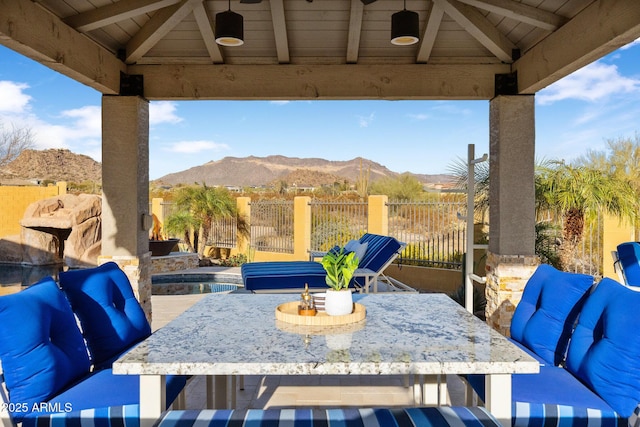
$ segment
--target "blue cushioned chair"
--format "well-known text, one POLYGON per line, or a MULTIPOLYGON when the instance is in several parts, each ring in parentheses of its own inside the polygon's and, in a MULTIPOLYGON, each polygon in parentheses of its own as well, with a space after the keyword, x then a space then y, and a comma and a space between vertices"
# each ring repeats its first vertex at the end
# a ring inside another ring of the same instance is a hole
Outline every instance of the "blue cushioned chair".
POLYGON ((626 285, 640 287, 640 242, 626 242, 617 246, 617 267, 622 271, 622 279, 626 285))
POLYGON ((640 402, 640 336, 637 329, 638 312, 640 307, 640 292, 628 288, 611 279, 604 278, 584 305, 567 351, 566 369, 600 396, 622 417, 630 417, 640 402))
MULTIPOLYGON (((242 264, 241 270, 244 287, 249 291, 296 290, 303 289, 306 282, 310 288, 319 288, 326 289, 327 285, 325 280, 326 272, 320 263, 315 261, 286 261, 284 262, 255 262, 242 264)), ((407 286, 382 274, 402 251, 405 245, 392 237, 366 233, 358 240, 362 244, 366 244, 366 250, 364 256, 359 260, 358 269, 362 269, 360 273, 356 272, 350 286, 359 289, 364 289, 368 282, 372 283, 383 280, 390 286, 394 286, 396 290, 412 290, 407 286)))
POLYGON ((151 334, 151 328, 143 310, 134 295, 130 282, 125 274, 116 263, 109 262, 95 268, 66 271, 59 274, 60 286, 67 296, 80 322, 92 360, 97 369, 110 366, 113 361, 132 346, 146 338, 151 334))
POLYGON ((52 278, 48 277, 20 292, 0 297, 0 355, 5 383, 12 405, 9 412, 15 422, 20 422, 25 414, 30 412, 34 404, 46 402, 68 385, 88 374, 91 365, 85 344, 70 305, 52 278))
POLYGON ((522 344, 550 365, 558 365, 563 361, 571 333, 577 317, 594 282, 593 276, 559 271, 550 265, 541 264, 527 282, 520 301, 517 306, 512 318, 510 332, 512 339, 522 344))

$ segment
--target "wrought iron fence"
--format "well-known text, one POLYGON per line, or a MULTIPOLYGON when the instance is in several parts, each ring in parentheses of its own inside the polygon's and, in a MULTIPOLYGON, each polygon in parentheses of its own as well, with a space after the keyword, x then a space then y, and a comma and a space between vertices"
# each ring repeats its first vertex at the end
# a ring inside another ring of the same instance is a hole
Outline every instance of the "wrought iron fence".
POLYGON ((342 245, 350 240, 359 238, 367 231, 368 225, 368 202, 322 201, 314 200, 310 203, 311 209, 311 251, 327 251, 332 247, 336 245, 342 245))
POLYGON ((466 222, 458 217, 466 214, 466 204, 461 202, 412 202, 390 201, 388 205, 389 211, 389 234, 407 244, 400 257, 400 262, 408 264, 431 267, 460 269, 462 265, 463 255, 466 245, 466 222))
MULTIPOLYGON (((585 221, 582 238, 574 253, 570 264, 562 266, 562 270, 577 273, 588 274, 598 278, 603 276, 603 253, 602 249, 603 231, 603 216, 599 214, 596 219, 585 221)), ((550 211, 546 211, 538 214, 536 229, 536 253, 540 256, 543 263, 558 265, 561 246, 563 237, 562 233, 563 221, 562 216, 550 211)))
POLYGON ((238 223, 236 217, 232 215, 232 217, 217 219, 211 225, 208 244, 220 248, 233 248, 237 246, 238 223))
POLYGON ((276 252, 283 253, 294 253, 294 237, 293 233, 294 227, 294 202, 290 200, 259 200, 250 202, 251 209, 250 222, 251 226, 250 233, 250 239, 251 245, 255 250, 276 252))

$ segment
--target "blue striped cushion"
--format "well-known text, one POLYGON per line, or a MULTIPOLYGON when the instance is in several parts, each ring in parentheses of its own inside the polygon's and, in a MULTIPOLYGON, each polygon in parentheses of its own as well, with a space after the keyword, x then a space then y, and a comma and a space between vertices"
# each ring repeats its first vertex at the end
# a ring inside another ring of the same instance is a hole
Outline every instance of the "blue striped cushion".
POLYGON ((426 408, 399 408, 395 409, 377 408, 326 409, 291 409, 207 410, 167 411, 154 427, 190 427, 194 426, 221 427, 247 426, 274 427, 401 427, 431 426, 436 427, 500 427, 499 422, 482 407, 430 407, 426 408))
POLYGON ((133 404, 131 405, 125 405, 65 412, 55 413, 44 413, 40 415, 36 412, 32 412, 29 416, 22 421, 22 427, 140 427, 139 405, 133 404))
POLYGON ((513 404, 512 427, 622 427, 628 424, 629 419, 619 417, 613 410, 602 410, 572 406, 549 404, 516 402, 513 404))

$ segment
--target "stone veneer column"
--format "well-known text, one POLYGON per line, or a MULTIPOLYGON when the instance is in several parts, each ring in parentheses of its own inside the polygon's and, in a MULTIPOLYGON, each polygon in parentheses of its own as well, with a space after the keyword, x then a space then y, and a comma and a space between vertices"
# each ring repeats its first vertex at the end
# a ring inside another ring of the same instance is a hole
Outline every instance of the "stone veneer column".
POLYGON ((540 261, 535 254, 535 188, 534 175, 535 115, 534 96, 498 96, 490 101, 490 219, 489 246, 486 267, 486 296, 487 300, 486 313, 487 322, 499 332, 508 335, 513 312, 521 298, 524 286, 540 261))
POLYGON ((151 256, 149 251, 148 238, 152 222, 149 212, 148 188, 149 182, 149 102, 139 96, 102 96, 102 177, 103 187, 102 218, 102 251, 99 260, 100 264, 110 261, 116 262, 128 276, 137 297, 150 321, 152 316, 151 301, 151 256))

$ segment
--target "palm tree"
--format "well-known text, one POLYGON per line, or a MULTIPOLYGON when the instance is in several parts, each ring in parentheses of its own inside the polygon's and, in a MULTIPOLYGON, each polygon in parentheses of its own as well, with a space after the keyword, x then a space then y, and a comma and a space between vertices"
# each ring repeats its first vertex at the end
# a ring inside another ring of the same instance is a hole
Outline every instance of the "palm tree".
POLYGON ((221 188, 209 187, 204 184, 200 186, 183 187, 176 192, 175 202, 178 211, 168 217, 166 223, 167 230, 174 233, 183 235, 186 243, 195 252, 202 254, 204 247, 208 240, 213 223, 219 219, 237 216, 237 208, 235 200, 226 189, 221 188), (189 237, 193 232, 193 245, 189 237))
MULTIPOLYGON (((576 166, 568 165, 561 161, 544 160, 536 162, 535 185, 536 209, 537 213, 547 210, 554 211, 563 218, 562 237, 558 249, 559 255, 557 260, 551 253, 539 252, 542 248, 550 246, 542 242, 548 238, 549 224, 536 223, 536 253, 543 259, 559 268, 568 268, 574 259, 577 248, 582 239, 585 221, 595 219, 599 213, 604 212, 622 219, 636 220, 638 213, 638 194, 631 182, 619 174, 608 173, 605 169, 585 166, 576 166)), ((489 197, 489 165, 481 162, 475 170, 476 193, 475 198, 476 209, 483 212, 488 209, 489 197)), ((465 160, 458 160, 450 169, 455 176, 458 187, 466 189, 467 177, 467 166, 465 160)))
POLYGON ((561 161, 550 161, 539 167, 536 176, 536 203, 538 209, 548 208, 562 215, 563 220, 562 231, 562 239, 559 249, 560 265, 566 268, 570 265, 575 256, 578 245, 582 239, 585 221, 595 219, 599 213, 603 212, 621 219, 635 221, 638 211, 638 195, 631 183, 627 180, 601 170, 585 166, 576 166, 568 165, 561 161))

